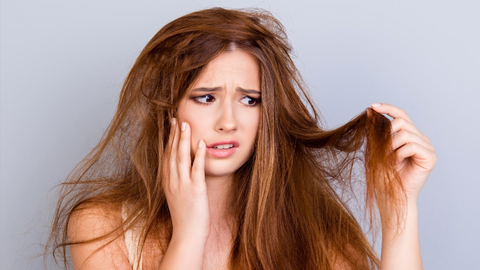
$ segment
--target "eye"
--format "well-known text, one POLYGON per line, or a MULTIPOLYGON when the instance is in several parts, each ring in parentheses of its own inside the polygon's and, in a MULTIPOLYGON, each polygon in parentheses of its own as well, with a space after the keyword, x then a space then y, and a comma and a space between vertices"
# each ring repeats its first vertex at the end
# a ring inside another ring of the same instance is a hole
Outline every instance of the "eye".
POLYGON ((201 104, 206 104, 211 103, 215 101, 215 99, 212 95, 209 94, 205 95, 191 98, 193 99, 193 100, 201 104))
POLYGON ((248 106, 252 106, 252 107, 257 105, 260 101, 260 99, 253 98, 248 96, 244 96, 241 100, 240 102, 248 106))

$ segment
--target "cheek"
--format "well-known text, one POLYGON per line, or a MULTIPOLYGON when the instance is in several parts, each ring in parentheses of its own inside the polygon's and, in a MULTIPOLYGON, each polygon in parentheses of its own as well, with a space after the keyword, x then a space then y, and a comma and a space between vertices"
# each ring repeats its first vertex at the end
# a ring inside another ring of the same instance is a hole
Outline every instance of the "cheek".
POLYGON ((258 111, 242 115, 242 120, 241 120, 244 132, 244 134, 252 144, 255 140, 257 135, 258 129, 260 122, 260 112, 258 109, 258 111))
POLYGON ((184 115, 183 119, 181 120, 187 122, 190 126, 192 134, 191 135, 192 139, 206 139, 204 136, 208 134, 208 130, 211 125, 210 120, 209 114, 202 111, 191 111, 188 115, 184 115))
POLYGON ((192 159, 194 157, 198 147, 198 144, 201 139, 208 140, 209 128, 211 125, 210 121, 209 114, 205 114, 205 112, 200 110, 189 110, 188 113, 180 114, 178 120, 181 121, 186 122, 190 125, 191 135, 190 145, 192 159))
POLYGON ((192 133, 192 138, 202 132, 202 126, 204 126, 206 119, 204 115, 205 114, 204 110, 202 110, 196 106, 192 106, 187 101, 184 105, 183 103, 179 108, 178 113, 178 119, 179 123, 183 122, 187 122, 190 126, 192 133))

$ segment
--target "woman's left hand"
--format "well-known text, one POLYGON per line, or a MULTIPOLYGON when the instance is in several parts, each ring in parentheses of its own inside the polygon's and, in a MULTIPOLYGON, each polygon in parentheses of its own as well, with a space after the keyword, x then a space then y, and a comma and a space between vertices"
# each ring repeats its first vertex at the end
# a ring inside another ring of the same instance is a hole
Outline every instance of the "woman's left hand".
POLYGON ((404 110, 388 104, 372 104, 372 109, 380 113, 386 114, 394 118, 391 122, 392 130, 392 142, 393 148, 396 153, 396 159, 397 169, 403 184, 408 199, 416 201, 420 192, 437 161, 435 150, 428 137, 418 130, 404 110))

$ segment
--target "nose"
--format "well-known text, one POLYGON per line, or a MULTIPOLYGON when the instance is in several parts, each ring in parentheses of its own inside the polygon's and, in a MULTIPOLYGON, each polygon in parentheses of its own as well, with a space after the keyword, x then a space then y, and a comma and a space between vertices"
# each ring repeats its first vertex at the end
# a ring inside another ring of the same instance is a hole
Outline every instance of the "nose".
POLYGON ((217 119, 215 126, 215 130, 218 132, 223 132, 225 133, 234 132, 238 129, 237 124, 234 107, 231 101, 224 101, 219 108, 217 119))

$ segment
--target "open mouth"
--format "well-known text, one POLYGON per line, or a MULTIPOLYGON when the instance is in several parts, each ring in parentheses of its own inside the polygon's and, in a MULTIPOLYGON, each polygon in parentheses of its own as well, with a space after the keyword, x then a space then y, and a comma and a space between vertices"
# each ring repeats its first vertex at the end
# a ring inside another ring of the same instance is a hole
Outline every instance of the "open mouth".
POLYGON ((217 149, 229 149, 234 147, 234 145, 232 144, 224 144, 220 145, 216 145, 212 148, 217 149))
POLYGON ((236 150, 238 149, 239 145, 238 141, 233 140, 229 140, 227 141, 222 141, 211 144, 207 146, 208 153, 215 157, 220 158, 224 158, 229 156, 235 153, 236 150))

